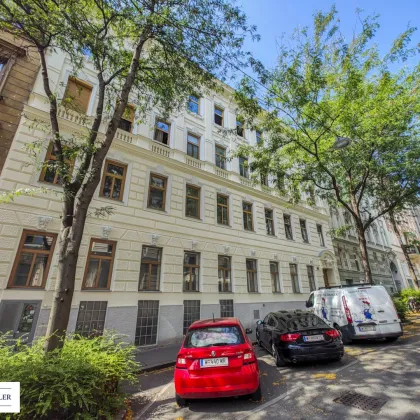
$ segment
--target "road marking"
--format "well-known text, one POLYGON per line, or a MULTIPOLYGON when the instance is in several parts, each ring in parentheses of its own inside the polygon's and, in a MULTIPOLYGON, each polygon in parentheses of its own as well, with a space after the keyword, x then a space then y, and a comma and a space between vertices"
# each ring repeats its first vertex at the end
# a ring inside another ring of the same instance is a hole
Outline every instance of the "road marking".
MULTIPOLYGON (((145 414, 150 408, 165 392, 172 384, 172 381, 165 386, 164 386, 158 394, 155 394, 155 397, 150 401, 148 405, 147 405, 138 413, 138 417, 141 418, 142 418, 143 414, 145 414)), ((137 412, 136 415, 137 417, 137 412)))
POLYGON ((312 374, 312 378, 315 379, 322 379, 335 380, 336 378, 336 373, 331 373, 323 374, 325 373, 320 373, 318 374, 312 374))

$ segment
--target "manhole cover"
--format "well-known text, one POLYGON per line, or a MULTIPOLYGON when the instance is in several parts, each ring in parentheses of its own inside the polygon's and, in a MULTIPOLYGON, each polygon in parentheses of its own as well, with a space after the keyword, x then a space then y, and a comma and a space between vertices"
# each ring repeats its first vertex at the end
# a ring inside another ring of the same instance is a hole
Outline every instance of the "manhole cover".
POLYGON ((349 391, 334 400, 334 402, 357 408, 358 409, 376 414, 378 413, 386 402, 386 400, 378 398, 367 396, 353 391, 349 391))

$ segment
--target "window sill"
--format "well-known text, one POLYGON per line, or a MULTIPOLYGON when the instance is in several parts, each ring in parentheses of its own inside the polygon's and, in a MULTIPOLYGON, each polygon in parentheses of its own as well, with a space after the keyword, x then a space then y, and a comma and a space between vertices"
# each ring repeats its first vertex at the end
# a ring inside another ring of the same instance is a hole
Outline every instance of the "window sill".
POLYGON ((257 291, 253 292, 249 292, 248 290, 248 294, 260 294, 262 293, 257 291))
POLYGON ((161 210, 153 208, 145 207, 144 209, 145 211, 149 211, 153 212, 157 214, 160 214, 169 215, 169 212, 165 210, 161 210))
POLYGON ((217 223, 217 226, 226 228, 230 228, 231 230, 232 226, 231 225, 221 224, 222 223, 217 223))
POLYGON ((16 290, 33 290, 46 291, 45 286, 44 287, 40 287, 22 286, 23 287, 15 286, 9 286, 9 285, 5 288, 11 290, 11 289, 16 290))
POLYGON ((203 222, 203 219, 199 218, 201 217, 187 216, 186 214, 185 218, 189 220, 194 220, 199 222, 203 222))
POLYGON ((83 288, 79 291, 82 292, 111 292, 111 290, 109 289, 103 289, 97 288, 99 289, 89 288, 83 288))
POLYGON ((188 114, 192 116, 201 120, 204 120, 204 116, 198 113, 195 113, 187 109, 188 110, 186 110, 188 114))
POLYGON ((164 147, 166 147, 170 149, 170 146, 158 141, 154 139, 152 139, 152 142, 156 144, 160 145, 164 147))
POLYGON ((139 293, 162 293, 162 291, 160 290, 138 290, 139 293))
POLYGON ((284 238, 288 241, 296 242, 295 239, 291 238, 293 239, 288 238, 284 238))
POLYGON ((231 291, 220 291, 217 293, 224 294, 232 294, 235 292, 231 291))
POLYGON ((281 291, 275 292, 273 290, 272 294, 280 294, 281 295, 285 293, 283 292, 279 292, 281 291))
POLYGON ((183 293, 190 293, 194 294, 201 293, 201 291, 191 291, 187 290, 189 291, 183 290, 183 293))
POLYGON ((104 195, 99 195, 98 197, 99 199, 103 199, 108 201, 108 200, 113 202, 116 203, 124 204, 123 200, 118 199, 114 199, 110 197, 102 196, 104 195))

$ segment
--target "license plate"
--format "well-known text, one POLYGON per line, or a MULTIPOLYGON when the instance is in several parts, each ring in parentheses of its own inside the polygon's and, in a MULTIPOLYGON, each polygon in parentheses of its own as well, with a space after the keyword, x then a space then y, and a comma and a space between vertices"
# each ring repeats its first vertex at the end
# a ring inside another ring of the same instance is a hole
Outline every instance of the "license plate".
POLYGON ((200 367, 204 368, 209 367, 228 366, 228 359, 227 357, 223 357, 223 358, 203 359, 200 360, 200 367))
POLYGON ((360 331, 364 332, 371 331, 376 331, 376 326, 361 326, 359 327, 360 331))
POLYGON ((322 341, 324 340, 324 336, 322 335, 315 335, 311 336, 304 336, 303 339, 306 342, 322 341))

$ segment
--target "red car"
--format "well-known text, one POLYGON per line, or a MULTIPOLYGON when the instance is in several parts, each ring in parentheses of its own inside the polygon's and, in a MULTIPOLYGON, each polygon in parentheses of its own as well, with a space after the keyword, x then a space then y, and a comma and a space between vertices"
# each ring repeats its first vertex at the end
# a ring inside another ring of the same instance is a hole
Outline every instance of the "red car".
POLYGON ((247 336, 252 330, 245 331, 239 320, 235 318, 217 318, 197 321, 190 326, 185 337, 177 358, 174 375, 176 400, 179 406, 185 406, 187 399, 226 397, 248 395, 257 402, 261 399, 261 391, 259 379, 259 369, 257 360, 251 340, 247 336))

